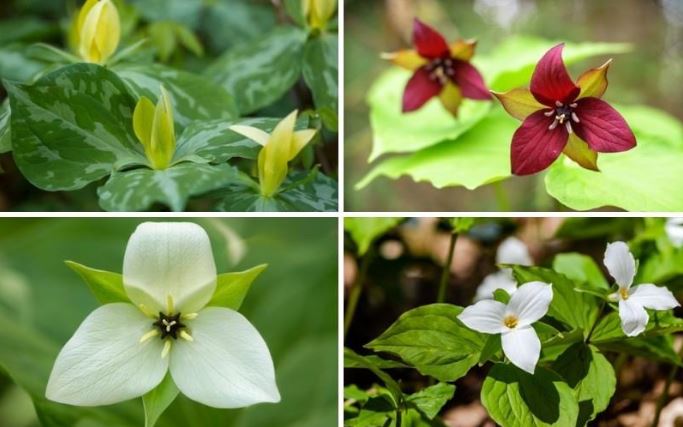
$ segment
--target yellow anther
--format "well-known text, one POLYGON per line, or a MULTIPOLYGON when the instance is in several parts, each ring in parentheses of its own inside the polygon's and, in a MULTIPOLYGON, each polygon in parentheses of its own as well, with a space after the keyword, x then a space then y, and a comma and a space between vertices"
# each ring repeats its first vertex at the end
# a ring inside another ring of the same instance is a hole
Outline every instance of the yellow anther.
POLYGON ((166 340, 164 344, 164 346, 161 353, 161 357, 162 359, 167 357, 170 351, 171 347, 172 344, 170 340, 166 340))
POLYGON ((625 288, 620 288, 618 292, 622 300, 627 300, 629 297, 629 289, 625 288))
POLYGON ((514 315, 508 315, 504 318, 503 322, 505 326, 511 329, 514 329, 518 324, 518 318, 514 315))
POLYGON ((187 341, 191 342, 193 341, 193 337, 188 333, 186 331, 182 330, 179 335, 180 335, 181 338, 187 341))
POLYGON ((158 329, 155 329, 148 332, 141 337, 139 341, 141 343, 143 343, 151 338, 156 336, 160 334, 159 333, 158 329))

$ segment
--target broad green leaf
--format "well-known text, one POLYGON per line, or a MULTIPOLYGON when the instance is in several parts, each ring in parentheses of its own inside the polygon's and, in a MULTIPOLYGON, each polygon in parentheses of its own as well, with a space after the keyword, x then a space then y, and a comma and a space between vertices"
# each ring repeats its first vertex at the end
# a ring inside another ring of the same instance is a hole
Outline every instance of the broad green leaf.
POLYGON ((168 207, 174 211, 182 211, 190 197, 201 195, 210 191, 227 187, 236 180, 237 172, 235 168, 227 164, 214 165, 185 162, 173 166, 165 170, 154 170, 146 168, 141 168, 113 173, 110 178, 98 191, 101 207, 108 211, 140 211, 153 208, 156 203, 168 207))
POLYGON ((576 426, 584 426, 608 407, 610 400, 616 389, 616 378, 614 370, 610 362, 594 347, 578 342, 566 350, 552 365, 553 370, 562 377, 574 391, 579 407, 579 414, 576 426))
POLYGON ((50 191, 79 189, 91 182, 111 174, 112 170, 126 166, 147 163, 142 151, 142 146, 135 138, 132 127, 132 112, 135 102, 118 76, 104 67, 88 64, 76 64, 64 67, 45 76, 32 85, 5 84, 10 96, 13 155, 19 168, 30 182, 39 188, 50 191))
POLYGON ((380 394, 379 396, 371 397, 363 406, 359 411, 358 416, 345 420, 344 425, 348 427, 366 427, 393 426, 392 420, 392 416, 396 411, 396 404, 392 401, 391 397, 385 394, 380 394))
POLYGON ((233 0, 229 2, 215 2, 207 5, 201 28, 199 28, 209 50, 218 53, 223 52, 235 45, 258 38, 274 26, 277 18, 272 9, 272 5, 265 3, 258 3, 251 0, 233 0))
POLYGON ((14 15, 9 19, 4 19, 0 24, 0 45, 4 45, 13 42, 23 41, 26 42, 42 40, 49 37, 56 36, 60 33, 58 23, 53 21, 40 19, 34 16, 18 16, 14 15))
POLYGON ((181 127, 185 127, 198 120, 209 120, 220 119, 225 121, 235 119, 240 115, 232 95, 222 87, 208 80, 202 76, 174 69, 157 64, 121 64, 114 67, 114 72, 131 88, 131 93, 138 98, 145 96, 153 100, 158 99, 161 83, 170 92, 174 108, 174 118, 181 127))
POLYGON ((567 240, 577 240, 597 238, 609 238, 613 239, 624 235, 629 236, 633 234, 634 218, 624 218, 617 217, 613 218, 601 217, 573 217, 571 218, 565 218, 559 230, 556 232, 555 237, 567 240))
POLYGON ((245 115, 271 104, 283 96, 296 82, 300 78, 304 43, 306 38, 306 33, 301 29, 294 27, 281 27, 256 40, 242 44, 228 51, 205 70, 205 76, 226 88, 229 93, 233 95, 241 114, 245 115))
POLYGON ((477 364, 487 339, 486 335, 480 334, 464 326, 456 317, 463 311, 461 307, 445 304, 432 304, 410 310, 401 315, 398 320, 377 338, 365 346, 375 351, 387 352, 400 357, 404 362, 414 366, 421 374, 432 376, 440 381, 451 382, 463 376, 477 364))
POLYGON ((336 132, 338 123, 337 115, 338 109, 338 37, 333 34, 324 33, 309 39, 305 46, 303 64, 303 77, 312 92, 316 108, 322 118, 325 126, 336 132))
POLYGON ((134 5, 138 11, 148 22, 163 21, 174 21, 179 22, 191 28, 196 28, 200 22, 202 10, 205 2, 202 0, 130 0, 129 2, 134 5))
POLYGON ((654 361, 662 362, 683 367, 681 359, 674 348, 673 337, 670 335, 661 335, 659 336, 642 336, 631 338, 604 342, 594 345, 604 352, 613 352, 621 354, 623 353, 645 358, 654 361))
POLYGON ((22 44, 11 44, 13 45, 0 46, 0 78, 20 82, 28 82, 41 73, 47 66, 46 64, 30 57, 27 53, 27 46, 22 44))
POLYGON ((571 280, 567 276, 545 268, 515 265, 511 267, 516 280, 520 284, 535 281, 539 281, 552 284, 553 298, 549 308, 548 315, 568 325, 570 329, 579 328, 587 335, 596 321, 599 314, 599 306, 598 301, 594 296, 576 291, 578 284, 571 280))
POLYGON ((12 150, 11 141, 11 127, 10 123, 11 113, 8 98, 0 104, 0 154, 3 153, 8 152, 12 150))
POLYGON ((65 261, 66 265, 79 275, 84 281, 97 300, 102 304, 106 304, 118 302, 131 302, 125 291, 123 283, 123 279, 122 274, 91 268, 73 261, 65 261))
POLYGON ((178 395, 179 391, 172 378, 170 373, 167 374, 163 381, 154 389, 146 394, 142 397, 145 416, 145 427, 154 427, 162 413, 165 411, 178 395))
POLYGON ((512 365, 497 363, 489 372, 483 384, 481 392, 481 401, 491 417, 495 421, 503 427, 572 427, 576 425, 579 412, 579 406, 572 389, 558 375, 547 369, 537 366, 534 375, 529 374, 512 365))
POLYGON ((384 384, 390 391, 394 399, 394 403, 397 405, 401 403, 404 399, 403 394, 399 385, 391 376, 379 368, 370 360, 356 353, 352 350, 348 348, 344 348, 344 368, 350 369, 357 368, 367 369, 374 373, 384 384))
POLYGON ((406 397, 406 402, 413 404, 426 416, 430 419, 433 419, 440 411, 443 406, 452 398, 455 391, 455 386, 451 384, 442 383, 438 383, 434 385, 423 389, 413 394, 406 397))
POLYGON ((244 271, 238 272, 225 273, 218 275, 216 291, 207 305, 212 306, 217 306, 229 308, 238 311, 254 280, 267 268, 267 264, 262 264, 244 271))
POLYGON ((236 212, 332 212, 337 211, 338 203, 338 197, 337 182, 331 178, 317 171, 313 171, 308 174, 304 172, 294 172, 286 179, 278 193, 272 197, 263 197, 256 183, 239 184, 232 187, 227 191, 227 195, 214 208, 219 211, 236 212))
MULTIPOLYGON (((518 126, 516 121, 506 116, 502 109, 498 108, 488 116, 456 139, 447 140, 410 154, 386 159, 380 162, 355 187, 360 190, 380 175, 395 179, 406 174, 417 182, 427 181, 437 188, 461 185, 469 189, 474 189, 482 185, 502 180, 511 175, 509 153, 512 135, 518 126)), ((397 130, 397 122, 393 122, 393 129, 397 130)))
POLYGON ((572 209, 585 210, 608 206, 634 211, 683 211, 683 188, 677 184, 683 180, 683 169, 679 168, 683 161, 683 124, 678 122, 676 127, 672 118, 661 120, 665 132, 657 130, 660 119, 652 119, 662 115, 642 107, 633 108, 617 107, 628 123, 635 123, 633 130, 639 143, 634 149, 621 153, 601 154, 598 162, 601 172, 588 171, 576 165, 568 159, 559 159, 550 169, 545 178, 546 189, 551 196, 572 209))
MULTIPOLYGON (((595 327, 590 339, 591 343, 598 344, 611 341, 627 339, 621 326, 619 314, 617 311, 613 311, 601 318, 595 327)), ((674 316, 671 311, 649 311, 649 320, 643 335, 646 336, 652 336, 673 333, 683 331, 683 320, 674 316)))
POLYGON ((609 285, 602 272, 593 259, 589 256, 577 253, 561 253, 554 258, 552 267, 556 272, 564 275, 573 281, 586 284, 593 288, 603 290, 609 290, 609 285))
POLYGON ((399 224, 404 218, 376 217, 346 217, 344 220, 344 228, 351 236, 357 246, 359 255, 363 256, 370 247, 373 241, 399 224))

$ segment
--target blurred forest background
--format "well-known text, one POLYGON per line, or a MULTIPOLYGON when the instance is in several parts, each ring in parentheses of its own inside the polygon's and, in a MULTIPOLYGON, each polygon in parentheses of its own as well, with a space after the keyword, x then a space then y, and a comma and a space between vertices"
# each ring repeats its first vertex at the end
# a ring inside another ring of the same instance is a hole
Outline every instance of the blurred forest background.
MULTIPOLYGON (((433 26, 449 40, 460 38, 478 38, 478 52, 487 52, 512 35, 525 34, 558 41, 627 42, 633 45, 632 52, 614 56, 615 61, 609 72, 610 86, 605 98, 624 104, 642 103, 662 109, 683 120, 683 100, 679 84, 683 79, 683 1, 677 0, 488 0, 345 0, 345 127, 346 209, 352 211, 448 211, 499 210, 493 185, 471 191, 461 188, 437 189, 426 183, 416 183, 406 176, 397 180, 379 179, 359 192, 353 186, 371 169, 367 160, 371 151, 372 133, 368 118, 367 92, 375 78, 392 65, 380 59, 379 54, 409 47, 411 43, 412 19, 416 16, 433 26)), ((537 177, 516 178, 502 182, 513 211, 529 210, 529 206, 537 206, 538 210, 555 211, 563 208, 545 193, 542 180, 537 177)), ((594 58, 571 67, 570 72, 575 79, 583 69, 601 64, 604 58, 594 58)))
MULTIPOLYGON (((195 403, 180 395, 158 422, 157 427, 185 426, 258 427, 267 425, 290 426, 318 426, 337 425, 337 221, 330 219, 187 219, 203 226, 210 235, 218 272, 241 271, 266 262, 269 266, 255 281, 240 310, 258 329, 267 343, 275 363, 277 380, 283 401, 275 405, 262 405, 240 410, 217 410, 195 403)), ((141 219, 1 219, 0 227, 0 427, 137 427, 144 426, 142 400, 138 399, 111 406, 92 408, 78 408, 47 401, 44 396, 45 385, 58 351, 87 315, 98 306, 84 282, 64 264, 64 260, 73 260, 91 267, 120 273, 127 240, 141 219)))

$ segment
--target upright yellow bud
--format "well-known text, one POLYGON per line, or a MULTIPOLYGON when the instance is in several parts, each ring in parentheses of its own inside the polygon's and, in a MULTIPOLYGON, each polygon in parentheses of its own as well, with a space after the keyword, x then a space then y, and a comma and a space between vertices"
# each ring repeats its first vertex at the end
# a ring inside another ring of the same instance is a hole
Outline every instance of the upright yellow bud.
POLYGON ((337 5, 337 0, 302 0, 302 6, 304 14, 308 22, 309 26, 313 29, 323 30, 336 11, 337 5))
POLYGON ((144 148, 145 154, 153 169, 162 170, 170 166, 175 153, 176 143, 173 116, 173 111, 170 96, 162 85, 160 96, 156 106, 147 98, 143 96, 136 105, 133 116, 133 122, 134 132, 144 148))
POLYGON ((317 130, 311 129, 299 131, 294 130, 298 113, 295 109, 275 127, 271 135, 257 128, 239 125, 232 126, 230 129, 237 133, 241 134, 263 146, 258 157, 258 170, 261 195, 265 197, 273 197, 288 174, 288 164, 312 139, 317 130))
POLYGON ((87 62, 102 64, 116 51, 120 38, 120 22, 118 12, 111 0, 87 0, 79 13, 76 26, 78 38, 78 47, 80 56, 87 62))

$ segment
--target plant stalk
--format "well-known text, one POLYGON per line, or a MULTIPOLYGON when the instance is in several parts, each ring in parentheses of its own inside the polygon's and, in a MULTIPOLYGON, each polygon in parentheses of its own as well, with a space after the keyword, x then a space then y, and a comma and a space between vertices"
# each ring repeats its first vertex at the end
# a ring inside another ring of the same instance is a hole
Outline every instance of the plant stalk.
POLYGON ((439 288, 437 298, 437 303, 443 303, 445 300, 446 292, 448 283, 448 279, 450 275, 450 269, 452 262, 454 254, 455 245, 457 240, 457 233, 452 233, 451 235, 449 249, 447 257, 444 264, 440 280, 439 288))
POLYGON ((371 248, 361 259, 359 272, 350 289, 344 319, 344 338, 346 338, 349 329, 354 317, 358 302, 363 290, 365 280, 372 255, 371 248))

